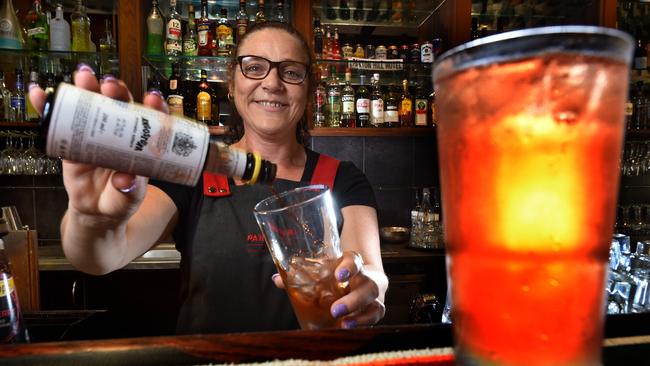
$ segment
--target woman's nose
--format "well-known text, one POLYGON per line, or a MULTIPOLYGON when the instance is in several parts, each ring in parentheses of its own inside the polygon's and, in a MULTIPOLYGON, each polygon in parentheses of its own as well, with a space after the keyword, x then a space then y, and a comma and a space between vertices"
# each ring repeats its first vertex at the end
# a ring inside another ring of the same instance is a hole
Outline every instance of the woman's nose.
POLYGON ((263 79, 262 84, 263 87, 270 90, 280 90, 284 88, 284 84, 280 78, 278 68, 274 66, 270 71, 268 75, 263 79))

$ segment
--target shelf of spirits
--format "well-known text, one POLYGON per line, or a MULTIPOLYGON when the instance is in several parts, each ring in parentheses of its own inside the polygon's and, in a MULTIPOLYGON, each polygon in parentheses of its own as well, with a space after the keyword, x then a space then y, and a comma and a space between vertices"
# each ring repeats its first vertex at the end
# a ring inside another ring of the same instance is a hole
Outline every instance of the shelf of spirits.
POLYGON ((178 56, 156 55, 144 55, 143 59, 147 65, 151 67, 161 78, 168 79, 171 73, 171 68, 174 63, 178 62, 181 66, 182 72, 188 76, 190 80, 199 81, 201 70, 205 70, 208 74, 207 78, 209 82, 215 82, 222 83, 227 81, 228 66, 233 61, 233 57, 207 56, 178 56))
POLYGON ((435 127, 411 127, 389 128, 346 128, 342 127, 338 128, 317 127, 310 130, 310 136, 325 137, 361 136, 370 137, 418 137, 435 136, 436 132, 435 127))

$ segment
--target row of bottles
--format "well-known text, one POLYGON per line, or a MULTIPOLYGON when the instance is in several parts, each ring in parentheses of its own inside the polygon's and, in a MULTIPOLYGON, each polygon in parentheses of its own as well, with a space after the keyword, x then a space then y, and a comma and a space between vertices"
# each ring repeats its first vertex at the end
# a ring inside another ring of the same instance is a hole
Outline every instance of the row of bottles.
MULTIPOLYGON (((49 11, 43 11, 40 0, 34 0, 32 9, 27 13, 21 26, 16 16, 11 0, 6 0, 0 15, 0 21, 3 25, 0 29, 0 48, 15 49, 26 49, 31 51, 96 52, 97 48, 91 39, 90 22, 86 7, 82 0, 76 0, 74 11, 70 14, 71 24, 64 18, 64 13, 62 4, 57 4, 54 17, 52 17, 49 11)), ((106 21, 104 34, 100 41, 100 51, 115 52, 116 44, 108 21, 106 21)))
MULTIPOLYGON (((227 7, 221 7, 218 18, 214 20, 209 18, 208 0, 201 0, 200 16, 196 17, 195 9, 193 4, 187 4, 188 21, 184 23, 178 11, 175 0, 170 0, 170 6, 169 13, 165 16, 159 8, 157 0, 153 0, 151 12, 147 18, 147 46, 146 53, 150 55, 189 56, 230 56, 234 54, 237 40, 246 33, 248 28, 255 23, 262 23, 267 21, 264 0, 258 0, 258 8, 253 18, 248 14, 246 0, 239 0, 239 9, 234 20, 229 19, 227 7)), ((275 15, 270 20, 281 22, 285 22, 283 1, 279 0, 275 4, 276 8, 275 15)))
POLYGON ((411 213, 411 234, 408 246, 412 248, 429 249, 439 249, 444 248, 443 234, 443 230, 440 218, 441 209, 440 208, 440 202, 438 198, 438 190, 434 186, 432 191, 428 187, 422 188, 422 200, 419 199, 419 191, 416 191, 416 197, 415 206, 411 213))
POLYGON ((428 96, 421 84, 417 86, 415 96, 410 93, 408 80, 403 80, 401 92, 394 86, 383 87, 379 73, 373 73, 370 82, 370 89, 366 85, 366 75, 360 74, 360 84, 355 88, 351 85, 351 70, 347 69, 345 73, 345 83, 342 87, 336 72, 336 67, 331 67, 331 77, 325 68, 321 73, 320 82, 316 89, 314 97, 314 127, 346 127, 350 128, 359 127, 426 127, 435 125, 436 121, 435 108, 435 95, 433 90, 428 96))
POLYGON ((353 2, 348 0, 326 0, 324 10, 326 19, 331 21, 338 20, 346 21, 353 20, 359 22, 377 22, 397 24, 404 23, 413 22, 417 20, 416 0, 357 0, 353 2))

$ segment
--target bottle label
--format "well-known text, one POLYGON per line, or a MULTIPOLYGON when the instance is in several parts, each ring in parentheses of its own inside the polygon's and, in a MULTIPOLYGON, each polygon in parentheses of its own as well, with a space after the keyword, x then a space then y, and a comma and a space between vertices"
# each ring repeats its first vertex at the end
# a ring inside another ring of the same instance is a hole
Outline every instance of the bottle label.
POLYGON ((167 54, 171 54, 176 55, 181 53, 182 51, 182 47, 181 43, 177 41, 169 40, 166 44, 166 48, 167 54))
POLYGON ((238 39, 242 36, 247 32, 248 24, 248 20, 246 19, 239 19, 236 21, 237 35, 238 39))
POLYGON ((376 100, 372 100, 371 103, 371 124, 377 126, 382 125, 384 122, 384 104, 382 99, 378 99, 376 100))
POLYGON ((197 100, 197 120, 202 121, 209 121, 211 118, 211 100, 210 96, 207 92, 203 91, 197 94, 197 100))
POLYGON ((433 46, 431 43, 427 42, 421 45, 420 52, 420 57, 421 63, 431 63, 434 61, 433 46))
POLYGON ((0 274, 0 341, 4 343, 10 343, 18 334, 21 326, 20 321, 20 308, 16 291, 13 277, 4 272, 0 274))
POLYGON ((227 25, 222 24, 218 26, 216 30, 216 34, 218 38, 218 42, 219 47, 227 46, 231 46, 234 42, 233 41, 233 29, 227 25))
POLYGON ((354 95, 348 94, 342 96, 342 112, 345 114, 351 114, 355 112, 355 108, 354 95))
POLYGON ((46 31, 44 27, 34 27, 36 28, 31 28, 27 30, 27 34, 29 37, 33 37, 38 35, 42 35, 46 34, 46 31))
POLYGON ((184 97, 179 95, 173 94, 172 94, 167 97, 167 103, 171 114, 182 116, 184 115, 183 102, 184 97))
POLYGON ((208 37, 210 29, 208 24, 201 24, 197 27, 198 39, 198 43, 200 47, 204 47, 208 46, 208 37))
POLYGON ((51 117, 46 144, 46 155, 102 166, 120 171, 191 186, 196 185, 202 173, 210 137, 207 127, 185 118, 170 115, 133 103, 119 101, 62 82, 57 89, 55 102, 52 108, 51 117))
POLYGON ((384 118, 386 123, 397 123, 399 120, 399 118, 397 110, 386 110, 384 114, 384 118))
POLYGON ((176 90, 178 85, 176 79, 172 79, 171 81, 170 79, 169 85, 169 89, 172 90, 176 90))
POLYGON ((25 109, 25 98, 23 97, 11 97, 11 103, 10 101, 11 108, 23 110, 25 109))
POLYGON ((358 98, 356 102, 356 107, 357 113, 370 113, 370 100, 366 98, 358 98))
POLYGON ((628 101, 628 102, 625 103, 625 115, 628 116, 632 116, 634 108, 633 103, 632 103, 628 101))
POLYGON ((407 114, 411 113, 413 107, 412 105, 412 101, 409 99, 405 99, 400 102, 400 114, 407 114))
POLYGON ((427 107, 428 101, 424 99, 416 99, 415 106, 415 125, 418 126, 426 126, 427 124, 427 107))
POLYGON ((325 106, 326 102, 326 97, 327 93, 324 91, 318 91, 318 89, 315 95, 315 105, 317 109, 323 108, 325 106))
POLYGON ((170 40, 180 41, 182 37, 181 26, 181 22, 177 19, 170 19, 167 24, 167 39, 170 40))
POLYGON ((197 44, 195 40, 193 39, 186 39, 183 44, 183 53, 188 56, 191 56, 196 55, 197 48, 197 44))

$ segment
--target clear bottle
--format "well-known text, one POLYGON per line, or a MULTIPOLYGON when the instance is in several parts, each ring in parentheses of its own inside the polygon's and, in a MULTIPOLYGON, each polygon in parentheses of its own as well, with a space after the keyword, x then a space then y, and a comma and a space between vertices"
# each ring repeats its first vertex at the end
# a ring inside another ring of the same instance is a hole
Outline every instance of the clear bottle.
POLYGON ((370 127, 370 93, 365 84, 365 80, 366 76, 362 73, 360 76, 360 84, 356 92, 356 100, 355 104, 356 114, 356 127, 370 127))
MULTIPOLYGON (((39 115, 37 111, 31 102, 29 98, 25 97, 25 120, 29 122, 33 122, 38 121, 39 115)), ((37 65, 36 65, 38 61, 35 61, 30 69, 29 76, 29 83, 39 85, 39 74, 37 65)))
POLYGON ((277 22, 284 23, 286 23, 286 19, 284 15, 284 1, 282 0, 278 0, 276 4, 276 9, 275 16, 273 20, 277 22))
POLYGON ((170 4, 170 11, 166 21, 165 46, 165 54, 171 56, 179 56, 182 52, 182 37, 183 37, 181 25, 181 18, 176 7, 176 0, 169 0, 170 4))
POLYGON ((207 124, 212 124, 212 109, 211 111, 212 104, 209 83, 208 85, 207 78, 207 74, 206 70, 201 70, 200 79, 198 86, 198 91, 196 95, 196 119, 200 122, 207 124))
POLYGON ((24 49, 25 43, 23 36, 23 33, 11 0, 4 0, 4 6, 0 13, 0 48, 13 49, 24 49))
POLYGON ((387 92, 385 96, 384 111, 384 123, 383 127, 392 127, 392 128, 400 126, 399 121, 399 101, 395 92, 391 85, 389 86, 387 92))
POLYGON ((264 0, 259 0, 258 3, 258 9, 255 15, 255 22, 256 24, 260 24, 266 22, 265 7, 264 0))
POLYGON ((27 37, 26 41, 27 49, 33 51, 47 51, 49 48, 49 27, 48 20, 41 8, 41 0, 33 0, 33 8, 26 14, 24 25, 26 31, 27 37))
POLYGON ((0 71, 0 121, 10 121, 11 99, 11 92, 7 88, 5 83, 4 72, 0 71))
POLYGON ((109 19, 105 19, 105 28, 104 35, 101 37, 99 42, 100 46, 100 66, 99 64, 100 72, 99 70, 100 75, 104 75, 109 74, 114 75, 117 70, 114 69, 111 60, 115 58, 116 49, 116 45, 115 40, 113 36, 111 27, 109 19))
POLYGON ((86 12, 86 8, 83 4, 82 0, 77 0, 75 9, 71 16, 71 27, 72 39, 71 50, 74 52, 94 52, 96 49, 92 43, 90 37, 90 20, 86 12))
POLYGON ((29 334, 24 322, 19 301, 17 288, 13 277, 2 237, 8 234, 8 227, 4 219, 0 218, 0 343, 30 343, 29 334))
POLYGON ((207 0, 201 0, 201 17, 197 21, 198 54, 198 55, 203 56, 212 56, 212 33, 211 29, 212 25, 212 21, 208 17, 208 5, 207 0))
POLYGON ((10 122, 25 122, 25 99, 24 84, 23 73, 22 69, 16 69, 16 86, 14 91, 11 96, 11 104, 10 122))
POLYGON ((59 3, 56 7, 55 14, 55 18, 50 20, 50 50, 68 52, 71 50, 71 36, 70 25, 64 18, 63 6, 59 3))
POLYGON ((321 27, 320 18, 316 17, 314 19, 314 24, 313 35, 314 33, 313 47, 315 54, 316 59, 323 59, 323 30, 321 27))
POLYGON ((370 111, 370 125, 373 127, 383 127, 384 123, 384 97, 381 91, 380 83, 379 78, 379 74, 375 73, 371 81, 370 111))
POLYGON ((332 35, 329 25, 326 25, 325 32, 325 36, 323 46, 323 59, 332 59, 332 46, 333 42, 332 35))
POLYGON ((334 34, 332 42, 332 46, 331 53, 332 59, 336 60, 340 60, 342 59, 341 46, 340 47, 338 28, 334 28, 334 34))
POLYGON ((239 10, 236 17, 237 41, 238 43, 241 38, 248 30, 249 16, 246 10, 246 0, 239 0, 239 10))
POLYGON ((332 66, 331 71, 331 75, 330 80, 328 84, 327 91, 327 127, 340 127, 341 121, 341 111, 342 107, 341 102, 341 90, 335 68, 336 67, 332 66))
POLYGON ((164 53, 164 46, 163 48, 164 39, 163 35, 164 31, 164 20, 161 12, 158 6, 158 0, 152 0, 152 7, 146 21, 147 25, 147 44, 146 53, 150 55, 160 55, 164 53))
POLYGON ((408 87, 408 79, 403 79, 402 84, 403 88, 399 106, 399 119, 401 127, 413 127, 413 100, 409 92, 408 87))
POLYGON ((421 214, 419 217, 421 223, 422 235, 422 239, 419 245, 423 248, 433 248, 435 244, 436 239, 436 235, 435 216, 433 211, 433 207, 430 200, 430 192, 429 188, 423 188, 421 210, 421 214))
POLYGON ((194 5, 188 3, 188 23, 187 27, 186 32, 183 38, 183 56, 195 56, 198 54, 197 33, 196 35, 195 14, 194 5))
POLYGON ((414 206, 411 212, 411 230, 409 246, 412 247, 418 247, 421 240, 422 233, 421 226, 420 218, 421 212, 421 198, 419 188, 415 188, 415 197, 414 206))
POLYGON ((259 155, 233 148, 211 137, 206 125, 186 118, 157 111, 137 103, 122 102, 66 83, 60 83, 54 93, 49 94, 46 100, 41 127, 46 142, 46 155, 99 166, 170 182, 192 186, 196 185, 204 170, 238 178, 252 184, 257 182, 268 183, 275 179, 276 165, 263 159, 259 155), (96 119, 104 122, 95 124, 96 119))
POLYGON ((169 109, 170 113, 176 115, 180 116, 184 116, 183 101, 183 97, 179 89, 180 79, 180 64, 176 62, 172 64, 172 73, 169 79, 168 87, 166 95, 167 95, 167 102, 169 109))
POLYGON ((314 127, 325 127, 327 124, 327 118, 326 120, 327 112, 327 74, 324 69, 322 73, 321 71, 320 81, 317 86, 315 91, 314 112, 314 127))
POLYGON ((345 86, 343 87, 341 95, 342 107, 341 126, 343 127, 352 128, 356 127, 355 98, 355 91, 351 84, 351 77, 352 73, 350 68, 347 68, 345 74, 345 86))
POLYGON ((227 57, 233 54, 235 45, 234 40, 235 31, 233 27, 229 22, 228 17, 227 8, 222 7, 220 11, 220 17, 216 26, 217 50, 217 55, 220 56, 227 57))

